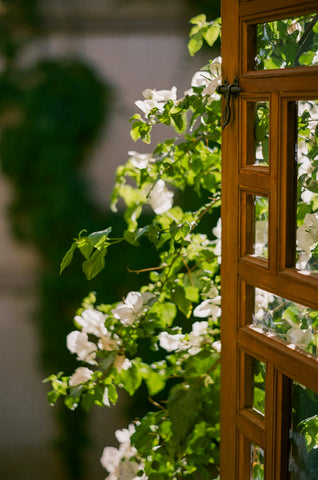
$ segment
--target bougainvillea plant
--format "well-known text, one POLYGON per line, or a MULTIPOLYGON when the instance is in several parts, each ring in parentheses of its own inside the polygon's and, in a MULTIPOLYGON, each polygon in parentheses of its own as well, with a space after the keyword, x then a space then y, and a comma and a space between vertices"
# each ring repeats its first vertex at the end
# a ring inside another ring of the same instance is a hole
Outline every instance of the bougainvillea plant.
MULTIPOLYGON (((67 347, 81 364, 70 377, 59 373, 48 378, 52 386, 48 399, 53 405, 61 396, 69 409, 76 409, 80 403, 86 410, 95 404, 110 407, 117 402, 119 389, 125 389, 132 397, 142 384, 146 384, 151 407, 143 417, 135 419, 126 429, 118 430, 115 435, 120 447, 106 447, 100 460, 108 473, 107 480, 118 480, 214 479, 219 478, 219 450, 220 440, 219 407, 220 371, 220 284, 221 232, 220 209, 221 153, 221 104, 216 89, 221 82, 221 60, 218 56, 193 76, 190 88, 179 97, 176 86, 169 90, 146 90, 136 104, 140 112, 132 117, 131 139, 150 144, 152 131, 159 125, 167 126, 168 137, 147 153, 130 152, 127 164, 119 167, 112 197, 112 208, 115 212, 119 201, 125 208, 126 229, 120 237, 114 237, 110 226, 101 231, 88 234, 85 230, 75 239, 62 261, 61 271, 69 266, 76 251, 84 257, 82 267, 87 278, 91 279, 107 266, 107 255, 113 244, 126 242, 137 247, 146 239, 153 247, 159 262, 153 265, 145 265, 142 272, 149 271, 149 282, 137 291, 131 291, 113 304, 99 304, 95 292, 86 297, 74 320, 76 329, 67 335, 67 347), (153 218, 148 224, 139 224, 143 209, 153 210, 153 218), (188 191, 197 196, 192 208, 185 208, 188 191)), ((298 141, 303 145, 298 172, 299 193, 297 215, 298 223, 297 242, 298 268, 313 269, 317 251, 317 198, 315 153, 317 149, 316 117, 317 105, 308 103, 299 106, 298 117, 302 129, 298 141), (310 124, 314 125, 314 130, 308 131, 310 124)), ((287 342, 295 344, 312 352, 315 348, 317 312, 310 312, 258 289, 255 296, 254 324, 263 329, 270 328, 287 342)), ((220 20, 208 22, 203 14, 192 19, 189 47, 191 55, 200 49, 205 40, 211 47, 220 33, 220 20)), ((256 157, 261 164, 268 162, 268 126, 266 122, 268 106, 266 102, 257 108, 255 123, 256 157)), ((267 256, 267 207, 259 202, 255 207, 256 251, 259 256, 267 256)), ((275 22, 270 22, 266 39, 290 32, 288 43, 290 52, 307 25, 301 19, 293 19, 284 29, 275 22)), ((257 39, 264 48, 258 60, 269 65, 285 62, 286 50, 269 49, 260 29, 257 39)), ((301 432, 317 435, 316 423, 311 419, 300 422, 301 432)), ((259 371, 257 407, 262 412, 264 372, 259 371)), ((261 465, 254 464, 255 479, 265 477, 261 465)), ((302 54, 297 61, 305 61, 308 56, 302 54)), ((306 446, 310 454, 312 442, 306 446)))

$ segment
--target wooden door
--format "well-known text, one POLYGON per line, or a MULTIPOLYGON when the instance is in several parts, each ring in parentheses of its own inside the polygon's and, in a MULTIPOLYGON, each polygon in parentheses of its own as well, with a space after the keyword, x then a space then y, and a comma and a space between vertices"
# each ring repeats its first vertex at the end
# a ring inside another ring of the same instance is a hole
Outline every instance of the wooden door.
POLYGON ((232 83, 237 80, 241 89, 240 94, 230 99, 231 117, 229 124, 224 128, 222 150, 223 164, 222 187, 222 337, 221 428, 221 479, 313 480, 318 478, 318 350, 317 346, 318 312, 318 95, 318 5, 317 1, 275 0, 222 0, 222 42, 223 80, 232 83))

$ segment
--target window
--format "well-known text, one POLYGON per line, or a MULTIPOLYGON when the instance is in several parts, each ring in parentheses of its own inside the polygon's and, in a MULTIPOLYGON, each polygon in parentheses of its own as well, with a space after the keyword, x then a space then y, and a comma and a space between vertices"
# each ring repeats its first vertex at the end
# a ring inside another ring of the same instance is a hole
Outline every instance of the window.
POLYGON ((238 81, 242 92, 235 98, 231 97, 232 117, 223 134, 222 217, 222 316, 221 465, 222 480, 289 480, 318 478, 318 195, 318 11, 317 2, 289 0, 223 0, 222 21, 223 29, 222 40, 223 80, 232 83, 238 81))

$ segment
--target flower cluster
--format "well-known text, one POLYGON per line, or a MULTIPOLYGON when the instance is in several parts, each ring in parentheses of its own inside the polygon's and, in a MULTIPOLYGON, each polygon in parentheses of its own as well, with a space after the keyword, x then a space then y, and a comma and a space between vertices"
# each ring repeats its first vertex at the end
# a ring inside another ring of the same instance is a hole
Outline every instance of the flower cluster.
POLYGON ((216 92, 217 86, 222 84, 222 75, 221 73, 222 61, 221 57, 217 57, 211 61, 206 69, 196 72, 193 77, 191 83, 191 89, 185 92, 186 95, 194 95, 195 93, 193 89, 195 87, 204 87, 202 94, 209 96, 209 102, 220 99, 220 95, 216 92))
POLYGON ((119 448, 111 447, 105 447, 100 461, 102 465, 109 474, 105 480, 147 480, 147 477, 143 471, 143 462, 137 458, 137 449, 131 445, 130 438, 135 431, 135 426, 131 423, 127 429, 116 430, 115 435, 119 443, 119 448))
POLYGON ((123 302, 118 303, 116 307, 112 310, 112 314, 124 325, 131 325, 144 314, 149 306, 149 302, 154 299, 154 295, 148 292, 141 293, 133 291, 129 293, 123 302))
POLYGON ((96 364, 96 353, 97 349, 110 351, 119 349, 119 339, 110 333, 105 326, 105 323, 107 316, 101 312, 93 308, 88 308, 83 311, 82 314, 75 317, 75 321, 81 329, 70 332, 67 337, 67 347, 71 353, 75 353, 77 355, 77 359, 90 364, 96 364), (97 341, 90 341, 88 337, 92 337, 97 341))
POLYGON ((177 90, 175 86, 170 90, 160 90, 158 91, 154 89, 147 89, 142 92, 144 100, 139 100, 135 102, 136 105, 144 114, 147 118, 153 111, 156 113, 162 113, 165 105, 167 101, 171 100, 172 101, 176 101, 177 97, 177 90))

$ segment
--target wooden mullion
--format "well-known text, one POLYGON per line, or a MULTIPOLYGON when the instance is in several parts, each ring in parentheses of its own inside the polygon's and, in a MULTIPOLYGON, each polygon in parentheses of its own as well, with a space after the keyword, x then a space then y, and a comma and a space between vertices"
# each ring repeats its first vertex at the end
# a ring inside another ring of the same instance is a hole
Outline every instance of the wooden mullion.
POLYGON ((255 286, 297 303, 308 306, 314 310, 318 310, 318 295, 317 297, 318 282, 317 278, 303 275, 293 269, 287 269, 278 273, 277 275, 273 275, 268 269, 266 263, 255 257, 247 256, 239 259, 238 270, 240 278, 250 285, 255 286))
POLYGON ((238 333, 238 341, 241 346, 245 350, 251 355, 259 355, 260 357, 270 359, 273 364, 283 374, 317 392, 318 378, 318 358, 294 348, 290 348, 283 342, 278 339, 273 338, 271 334, 267 335, 263 334, 252 328, 246 327, 242 327, 238 333))
MULTIPOLYGON (((236 465, 237 458, 236 413, 237 383, 237 364, 236 333, 238 326, 238 282, 236 270, 237 260, 238 204, 237 176, 238 172, 238 122, 233 119, 238 117, 236 110, 236 116, 233 115, 230 124, 223 130, 222 141, 222 204, 221 208, 222 224, 222 252, 228 253, 222 260, 221 270, 222 306, 221 335, 222 346, 221 365, 221 412, 221 480, 233 480, 238 479, 236 465)), ((239 54, 238 9, 238 0, 226 0, 221 6, 223 37, 222 43, 223 77, 232 82, 239 74, 238 58, 239 54)), ((238 108, 239 98, 233 102, 232 110, 238 108)))
POLYGON ((289 477, 288 472, 289 450, 289 435, 291 411, 291 383, 290 379, 284 376, 279 372, 276 373, 276 397, 275 408, 273 417, 275 420, 274 427, 274 449, 275 455, 273 468, 273 477, 282 480, 288 480, 289 477))
POLYGON ((251 22, 263 23, 277 19, 290 18, 300 15, 315 12, 317 9, 317 4, 316 0, 312 0, 308 1, 304 0, 300 1, 301 0, 267 0, 266 2, 257 0, 240 0, 240 18, 247 19, 251 22))

